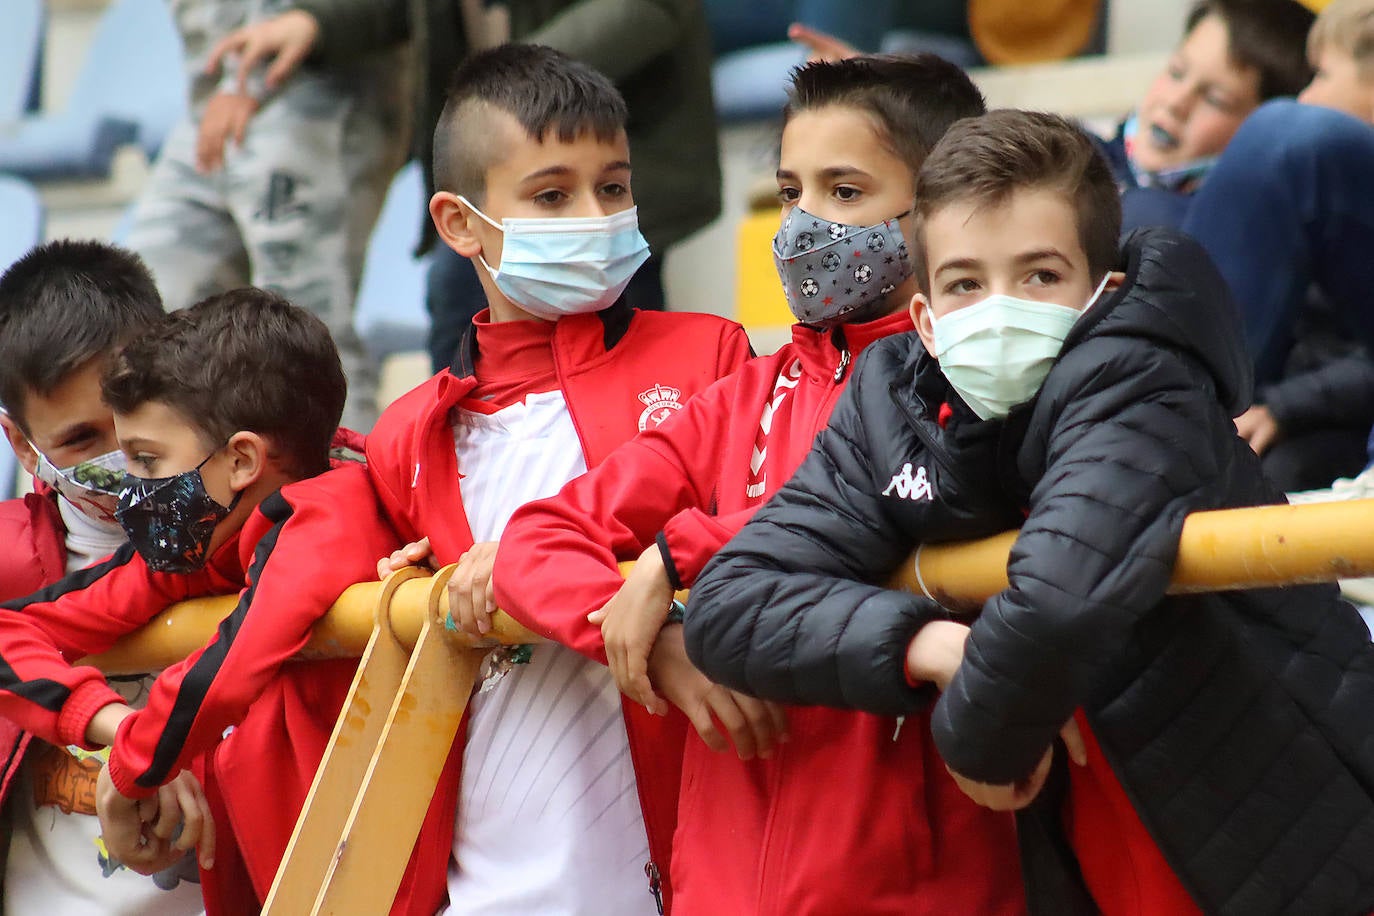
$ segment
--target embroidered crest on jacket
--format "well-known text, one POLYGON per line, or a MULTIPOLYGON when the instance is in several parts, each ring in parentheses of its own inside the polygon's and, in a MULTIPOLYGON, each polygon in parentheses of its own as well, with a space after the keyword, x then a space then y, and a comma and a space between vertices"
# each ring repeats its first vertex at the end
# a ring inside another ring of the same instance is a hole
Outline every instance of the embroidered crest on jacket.
POLYGON ((638 430, 643 431, 651 427, 656 427, 670 417, 673 413, 682 409, 680 398, 681 391, 677 388, 656 383, 653 387, 638 394, 638 399, 647 406, 638 418, 638 430))

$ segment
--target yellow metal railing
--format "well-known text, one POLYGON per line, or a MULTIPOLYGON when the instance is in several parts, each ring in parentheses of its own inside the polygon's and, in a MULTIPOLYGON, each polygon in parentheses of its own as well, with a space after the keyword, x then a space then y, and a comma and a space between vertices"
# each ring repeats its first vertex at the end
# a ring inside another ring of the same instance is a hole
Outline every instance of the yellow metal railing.
MULTIPOLYGON (((304 658, 359 657, 359 669, 264 909, 269 916, 384 913, 390 907, 490 643, 515 644, 540 639, 499 611, 489 638, 481 645, 449 626, 446 588, 453 566, 433 574, 407 569, 383 581, 351 586, 316 627, 304 658)), ((1170 593, 1266 587, 1374 575, 1374 499, 1195 513, 1185 521, 1170 593)), ((1017 533, 1009 532, 978 542, 923 547, 893 578, 892 587, 929 595, 953 610, 973 610, 1007 585, 1007 557, 1017 533)), ((207 642, 236 601, 228 596, 184 602, 172 607, 106 653, 84 660, 111 674, 145 671, 173 664, 207 642)))

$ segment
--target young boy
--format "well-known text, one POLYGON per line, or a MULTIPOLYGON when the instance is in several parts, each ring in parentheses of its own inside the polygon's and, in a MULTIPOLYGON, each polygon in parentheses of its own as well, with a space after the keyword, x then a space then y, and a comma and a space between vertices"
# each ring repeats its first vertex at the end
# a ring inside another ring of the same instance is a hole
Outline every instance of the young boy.
POLYGON ((115 514, 130 541, 107 560, 24 598, 0 603, 0 713, 54 744, 111 749, 95 795, 111 856, 144 873, 158 870, 198 843, 205 904, 210 912, 240 913, 254 910, 267 892, 357 664, 349 659, 281 667, 307 641, 312 626, 347 586, 368 576, 377 553, 396 544, 370 496, 365 469, 353 464, 328 473, 330 444, 343 406, 345 382, 328 329, 319 319, 270 293, 247 287, 171 314, 125 346, 100 382, 129 470, 115 514), (195 596, 236 593, 241 601, 208 645, 158 676, 142 709, 132 710, 93 667, 73 667, 69 660, 100 652, 171 604, 195 596))
POLYGON ((1190 192, 1195 191, 1248 114, 1267 99, 1296 95, 1312 77, 1303 48, 1314 15, 1295 0, 1199 0, 1189 12, 1182 40, 1143 97, 1137 110, 1121 124, 1115 137, 1104 148, 1125 197, 1126 228, 1161 223, 1174 226, 1187 208, 1190 192))
MULTIPOLYGON (((0 277, 0 424, 23 469, 36 477, 34 493, 0 504, 0 601, 25 595, 112 554, 126 539, 112 516, 124 465, 116 440, 111 412, 100 397, 99 378, 103 364, 125 341, 162 317, 163 309, 151 276, 136 255, 96 242, 56 241, 32 250, 0 277)), ((99 861, 94 791, 100 763, 31 738, 8 719, 0 719, 0 801, 5 807, 0 847, 8 847, 2 891, 7 914, 88 913, 193 913, 201 911, 199 888, 188 885, 166 891, 146 878, 124 870, 106 875, 99 861)), ((153 679, 136 678, 113 685, 128 701, 138 701, 153 679)))
POLYGON ((675 589, 691 585, 702 566, 791 475, 842 393, 855 355, 884 337, 912 329, 905 307, 916 288, 907 251, 916 171, 949 124, 984 110, 981 96, 962 71, 932 55, 909 58, 866 58, 808 65, 794 73, 777 177, 785 215, 774 246, 780 276, 797 320, 791 344, 720 382, 657 430, 647 431, 553 498, 521 508, 502 537, 495 577, 498 603, 532 628, 612 666, 632 699, 663 710, 655 688, 689 715, 703 741, 688 741, 672 873, 680 913, 847 912, 861 899, 864 913, 1017 912, 1021 901, 1011 819, 975 809, 961 796, 938 762, 922 722, 901 729, 891 718, 813 708, 741 708, 698 674, 685 692, 668 678, 682 649, 681 626, 663 626, 675 589), (727 755, 713 717, 732 730, 738 755, 727 755), (605 607, 605 643, 586 615, 605 607), (639 557, 629 581, 621 581, 616 562, 639 557), (837 861, 865 863, 861 886, 837 861), (790 740, 777 746, 775 735, 785 729, 790 740))
MULTIPOLYGON (((1205 0, 1192 9, 1183 40, 1145 96, 1137 113, 1105 148, 1122 189, 1125 230, 1145 225, 1175 225, 1198 238, 1226 272, 1230 246, 1247 252, 1265 247, 1263 237, 1292 238, 1286 227, 1291 212, 1310 212, 1308 198, 1298 193, 1295 208, 1278 206, 1265 181, 1237 188, 1231 180, 1239 160, 1255 161, 1255 144, 1229 152, 1233 138, 1262 102, 1299 93, 1311 78, 1319 88, 1325 80, 1312 74, 1318 58, 1310 35, 1329 35, 1331 26, 1314 26, 1312 13, 1294 0, 1205 0), (1243 224, 1227 216, 1254 198, 1265 199, 1266 213, 1243 224), (1233 188, 1218 196, 1208 185, 1216 177, 1233 188), (1209 231, 1208 224, 1226 220, 1229 232, 1209 231)), ((1364 465, 1364 439, 1374 418, 1374 365, 1365 349, 1343 328, 1342 306, 1303 287, 1291 294, 1293 312, 1302 314, 1273 347, 1265 345, 1262 313, 1246 311, 1242 315, 1257 363, 1256 403, 1237 419, 1237 428, 1262 458, 1265 472, 1286 491, 1325 486, 1336 477, 1352 475, 1364 465)), ((1301 271, 1302 255, 1285 252, 1276 258, 1256 257, 1257 269, 1241 268, 1245 273, 1301 271)), ((1282 129, 1291 136, 1316 139, 1324 130, 1300 117, 1288 117, 1282 129)), ((1297 184, 1309 170, 1294 164, 1271 180, 1287 188, 1297 184)), ((1290 141, 1269 137, 1263 156, 1281 161, 1287 157, 1274 151, 1290 141)), ((1352 21, 1341 19, 1339 27, 1353 41, 1352 21)), ((1274 291, 1286 283, 1257 283, 1274 291)))
MULTIPOLYGON (((954 126, 922 168, 917 195, 921 293, 911 303, 918 333, 873 347, 828 428, 795 476, 700 576, 687 611, 688 651, 708 675, 760 696, 909 715, 934 705, 933 730, 941 755, 972 798, 998 809, 1023 807, 1048 785, 1054 736, 1072 718, 1087 745, 1074 750, 1061 824, 1095 905, 1106 913, 1367 912, 1374 903, 1374 810, 1366 710, 1374 696, 1374 655, 1359 617, 1326 585, 1166 598, 1181 526, 1191 511, 1271 503, 1279 499, 1230 421, 1250 396, 1250 365, 1223 282, 1195 242, 1170 230, 1142 230, 1117 254, 1119 206, 1108 167, 1077 127, 1048 114, 998 112, 954 126), (1010 583, 968 627, 927 598, 878 586, 918 543, 984 535, 1025 512, 1008 570, 1010 583)), ((1033 911, 1065 912, 1074 882, 1028 881, 1033 911)), ((1046 861, 1047 838, 1022 838, 1025 861, 1046 861)), ((1057 814, 1060 800, 1051 793, 1037 802, 1057 814)))
POLYGON ((1312 81, 1298 96, 1299 102, 1327 107, 1349 114, 1367 123, 1374 123, 1374 4, 1367 0, 1335 0, 1318 17, 1308 35, 1308 57, 1314 72, 1312 81))
MULTIPOLYGON (((457 618, 490 608, 493 544, 518 505, 551 494, 635 435, 683 409, 683 403, 743 363, 750 353, 741 327, 713 316, 633 311, 619 296, 648 251, 636 227, 623 101, 606 77, 550 48, 510 44, 474 56, 456 71, 435 137, 436 192, 429 209, 442 241, 476 265, 488 303, 446 370, 388 407, 366 445, 370 474, 390 518, 404 537, 425 542, 435 562, 460 564, 449 589, 457 618)), ((560 645, 541 644, 510 657, 476 696, 415 850, 414 884, 396 902, 408 912, 433 912, 447 900, 450 912, 648 912, 667 872, 686 722, 622 705, 609 671, 560 645)), ((397 554, 395 562, 420 559, 417 551, 397 554)))

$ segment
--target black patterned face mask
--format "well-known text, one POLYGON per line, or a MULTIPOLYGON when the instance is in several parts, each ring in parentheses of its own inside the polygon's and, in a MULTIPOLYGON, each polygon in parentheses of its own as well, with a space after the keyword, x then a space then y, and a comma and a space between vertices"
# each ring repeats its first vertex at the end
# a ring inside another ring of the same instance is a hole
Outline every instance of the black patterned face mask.
POLYGON ((772 243, 775 262, 791 312, 802 323, 825 326, 874 320, 888 312, 886 297, 914 272, 899 222, 910 210, 872 226, 853 226, 832 222, 794 207, 784 220, 772 243))
POLYGON ((217 525, 233 511, 243 493, 237 492, 228 507, 221 505, 206 491, 200 468, 214 456, 213 452, 196 467, 180 474, 164 478, 141 478, 126 474, 115 517, 123 528, 130 542, 144 559, 149 569, 157 572, 188 573, 201 569, 208 560, 208 548, 217 525))

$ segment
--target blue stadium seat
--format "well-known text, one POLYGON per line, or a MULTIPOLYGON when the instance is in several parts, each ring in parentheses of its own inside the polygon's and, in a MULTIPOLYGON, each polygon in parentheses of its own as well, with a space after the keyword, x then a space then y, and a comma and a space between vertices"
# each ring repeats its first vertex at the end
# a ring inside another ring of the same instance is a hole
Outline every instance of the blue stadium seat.
POLYGON ((355 309, 355 326, 368 347, 379 360, 396 353, 425 349, 429 320, 425 307, 425 282, 430 258, 414 256, 427 208, 423 176, 419 164, 411 160, 394 176, 381 212, 370 239, 355 309))
POLYGON ((43 113, 0 128, 0 170, 36 179, 107 177, 115 152, 123 145, 137 143, 152 157, 186 109, 187 86, 179 38, 164 0, 114 0, 102 17, 65 109, 58 113, 43 113))
MULTIPOLYGON (((42 239, 44 224, 44 212, 41 200, 35 189, 27 182, 15 177, 0 175, 0 274, 42 239)), ((12 498, 15 494, 18 470, 17 462, 8 444, 0 444, 0 500, 12 498)))
POLYGON ((0 125, 13 123, 38 108, 40 100, 42 52, 46 20, 43 0, 7 0, 4 16, 4 28, 0 30, 0 125))

